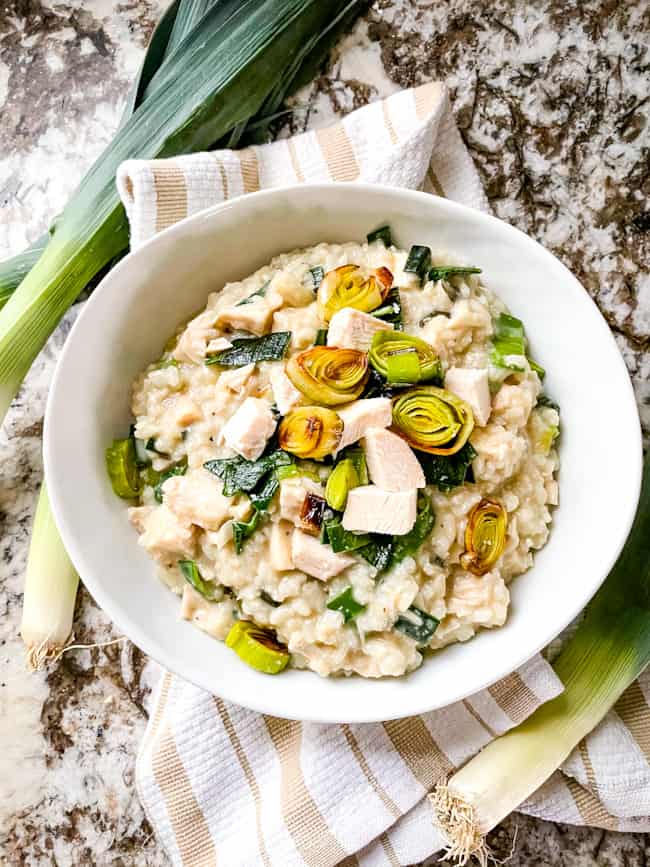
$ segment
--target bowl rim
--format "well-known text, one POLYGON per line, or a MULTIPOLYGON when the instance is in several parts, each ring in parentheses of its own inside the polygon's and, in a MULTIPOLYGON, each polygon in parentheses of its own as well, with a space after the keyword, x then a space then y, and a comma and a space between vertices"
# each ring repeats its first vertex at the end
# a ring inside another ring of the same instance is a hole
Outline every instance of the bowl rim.
MULTIPOLYGON (((283 196, 310 197, 324 190, 331 192, 334 183, 289 185, 262 190, 224 201, 187 217, 151 237, 125 256, 99 283, 76 319, 59 356, 50 386, 44 420, 43 446, 44 470, 53 515, 66 549, 84 584, 98 605, 126 637, 160 665, 200 688, 217 695, 214 686, 202 681, 192 669, 176 662, 173 652, 149 636, 146 629, 117 604, 113 603, 111 595, 94 576, 94 569, 68 517, 65 505, 65 484, 57 472, 51 431, 57 404, 57 396, 67 359, 97 299, 106 289, 107 284, 119 279, 134 257, 143 258, 204 220, 237 207, 242 201, 251 202, 283 196)), ((629 481, 633 495, 622 507, 626 512, 623 524, 625 530, 611 547, 609 557, 603 562, 598 580, 589 586, 589 594, 579 606, 565 611, 561 627, 545 640, 528 649, 513 662, 508 659, 468 689, 461 685, 441 702, 423 690, 420 703, 411 702, 405 711, 378 714, 374 712, 350 713, 343 718, 333 707, 331 713, 315 712, 307 708, 298 715, 280 712, 253 691, 243 697, 227 683, 218 693, 222 698, 261 713, 319 723, 353 723, 376 722, 402 718, 446 707, 485 689, 524 665, 538 653, 577 617, 600 587, 617 560, 628 537, 637 510, 642 478, 642 435, 634 391, 624 360, 609 327, 594 301, 570 270, 552 253, 523 231, 492 215, 454 201, 428 193, 388 185, 359 182, 345 182, 346 189, 360 194, 389 193, 418 202, 436 202, 438 206, 460 215, 467 214, 498 226, 519 241, 535 245, 541 253, 563 271, 568 284, 597 310, 601 325, 599 340, 607 340, 613 348, 626 382, 627 396, 635 411, 636 423, 629 428, 629 438, 636 441, 636 457, 634 479, 629 481)), ((397 684, 404 680, 406 675, 392 680, 397 684)))

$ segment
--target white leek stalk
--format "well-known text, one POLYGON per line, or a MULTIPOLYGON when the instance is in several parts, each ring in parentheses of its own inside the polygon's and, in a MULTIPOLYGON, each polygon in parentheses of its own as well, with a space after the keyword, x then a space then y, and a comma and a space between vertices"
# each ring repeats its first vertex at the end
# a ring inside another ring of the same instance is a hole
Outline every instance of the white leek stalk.
POLYGON ((584 619, 555 662, 554 669, 566 687, 562 694, 542 706, 519 726, 495 740, 444 784, 439 785, 430 796, 436 821, 448 840, 448 855, 463 866, 473 855, 484 866, 490 857, 484 836, 538 789, 562 763, 582 739, 597 725, 626 689, 650 662, 650 461, 647 457, 640 504, 632 531, 622 554, 608 578, 588 608, 584 619))
POLYGON ((78 583, 78 576, 64 548, 52 515, 45 484, 42 484, 32 529, 32 536, 26 571, 21 634, 27 649, 27 664, 31 671, 41 669, 47 660, 57 656, 62 652, 70 638, 78 583))

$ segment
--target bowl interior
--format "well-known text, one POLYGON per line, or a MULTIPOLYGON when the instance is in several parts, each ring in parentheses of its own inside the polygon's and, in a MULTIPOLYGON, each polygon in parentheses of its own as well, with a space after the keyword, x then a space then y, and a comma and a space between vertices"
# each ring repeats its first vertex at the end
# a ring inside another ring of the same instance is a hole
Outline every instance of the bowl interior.
POLYGON ((481 689, 517 667, 546 644, 579 612, 607 574, 627 535, 637 503, 641 469, 639 424, 630 381, 609 330, 585 291, 557 259, 520 232, 494 218, 429 195, 364 185, 327 185, 267 191, 233 201, 175 225, 123 260, 94 292, 68 338, 50 393, 46 419, 45 457, 50 496, 65 545, 90 592, 128 637, 169 669, 229 700, 277 716, 324 721, 368 721, 401 717, 443 706, 481 689), (536 555, 534 569, 513 581, 511 613, 507 625, 433 655, 415 672, 400 680, 323 679, 310 672, 289 671, 273 679, 250 670, 226 647, 179 618, 179 600, 161 584, 127 520, 126 504, 113 495, 104 468, 104 449, 113 437, 123 436, 129 425, 130 386, 137 373, 158 356, 174 328, 204 306, 207 294, 230 280, 244 277, 278 253, 324 241, 359 240, 383 222, 390 222, 397 244, 425 243, 483 268, 484 279, 525 323, 535 359, 548 370, 544 389, 561 404, 561 499, 548 545, 536 555), (616 419, 616 454, 611 456, 612 419, 616 419))

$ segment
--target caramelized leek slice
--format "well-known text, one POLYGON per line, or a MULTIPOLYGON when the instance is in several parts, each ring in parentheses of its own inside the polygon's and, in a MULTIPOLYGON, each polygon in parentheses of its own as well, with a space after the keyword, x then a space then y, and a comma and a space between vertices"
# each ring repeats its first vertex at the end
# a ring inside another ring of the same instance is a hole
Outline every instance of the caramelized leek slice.
POLYGON ((321 459, 335 451, 341 438, 343 430, 343 422, 338 414, 332 410, 318 406, 307 406, 297 408, 288 414, 281 422, 278 430, 279 442, 282 449, 301 458, 321 459))
POLYGON ((374 334, 369 354, 369 361, 373 368, 393 384, 405 384, 441 378, 442 372, 440 361, 433 347, 422 339, 402 332, 392 331, 381 331, 374 334), (413 354, 415 354, 418 364, 414 364, 413 354))
POLYGON ((505 510, 502 505, 490 499, 484 498, 472 508, 469 514, 465 535, 465 551, 460 558, 463 568, 475 575, 480 576, 491 570, 503 552, 506 537, 507 517, 505 510))
POLYGON ((318 289, 318 313, 327 324, 336 312, 346 307, 351 307, 368 313, 379 307, 388 294, 392 285, 392 274, 386 267, 379 268, 367 277, 357 265, 351 264, 338 267, 326 273, 318 289))
POLYGON ((434 454, 447 455, 455 454, 465 445, 475 425, 472 411, 468 404, 449 391, 435 386, 417 386, 405 392, 393 401, 393 423, 397 431, 413 448, 434 454))
POLYGON ((272 630, 261 627, 250 621, 237 621, 230 630, 226 639, 226 645, 235 651, 240 658, 250 666, 258 671, 268 674, 276 674, 282 671, 288 664, 290 655, 286 647, 278 641, 276 635, 272 630))
POLYGON ((359 397, 362 392, 368 377, 368 361, 366 353, 355 349, 320 346, 314 346, 291 357, 286 366, 286 374, 296 388, 312 401, 330 406, 347 403, 359 397))
POLYGON ((340 511, 344 511, 349 490, 360 485, 361 481, 353 460, 350 458, 346 458, 337 464, 330 475, 327 481, 325 493, 325 497, 328 505, 333 509, 340 511))

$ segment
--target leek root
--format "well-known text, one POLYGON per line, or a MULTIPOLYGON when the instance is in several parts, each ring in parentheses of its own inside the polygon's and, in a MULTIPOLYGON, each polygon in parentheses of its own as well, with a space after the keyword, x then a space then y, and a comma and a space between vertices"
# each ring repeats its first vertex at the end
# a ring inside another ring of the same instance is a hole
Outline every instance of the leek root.
POLYGON ((47 661, 60 655, 71 636, 73 618, 78 581, 78 576, 64 548, 52 515, 44 482, 40 492, 33 525, 31 542, 26 570, 21 634, 27 649, 27 663, 30 670, 40 670, 47 661))
POLYGON ((540 787, 568 756, 577 744, 599 723, 625 690, 650 663, 650 455, 645 462, 644 480, 636 519, 625 548, 607 579, 588 607, 583 621, 553 665, 565 686, 564 693, 542 706, 520 725, 495 740, 444 784, 439 785, 430 796, 436 821, 449 840, 448 854, 463 866, 474 855, 484 866, 489 856, 484 836, 540 787))

